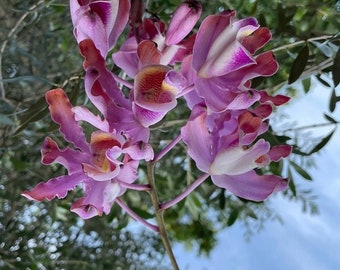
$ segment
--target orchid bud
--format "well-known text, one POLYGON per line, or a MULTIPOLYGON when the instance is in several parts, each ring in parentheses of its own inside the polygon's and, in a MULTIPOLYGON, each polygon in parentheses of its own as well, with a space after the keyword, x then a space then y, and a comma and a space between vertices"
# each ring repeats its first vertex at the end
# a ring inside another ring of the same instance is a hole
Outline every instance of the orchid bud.
POLYGON ((202 8, 201 4, 195 0, 188 0, 190 1, 185 1, 178 7, 173 16, 170 22, 169 27, 167 31, 165 41, 167 45, 173 45, 178 43, 184 39, 189 33, 193 28, 196 23, 201 16, 202 8))

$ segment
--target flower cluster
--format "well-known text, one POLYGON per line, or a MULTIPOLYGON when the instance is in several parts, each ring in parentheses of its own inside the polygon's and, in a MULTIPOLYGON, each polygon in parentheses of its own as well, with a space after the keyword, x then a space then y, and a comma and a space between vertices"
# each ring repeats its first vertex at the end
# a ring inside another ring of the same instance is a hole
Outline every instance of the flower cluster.
POLYGON ((140 161, 154 161, 154 153, 149 141, 151 126, 163 119, 168 112, 176 107, 178 98, 184 98, 191 113, 187 123, 183 126, 176 142, 181 139, 186 145, 190 156, 196 163, 198 169, 210 176, 215 185, 226 189, 238 196, 249 200, 262 201, 275 191, 283 190, 287 185, 287 179, 274 175, 258 175, 255 170, 289 155, 292 147, 285 145, 271 146, 266 140, 257 138, 269 128, 269 117, 275 107, 286 103, 289 98, 281 95, 271 96, 265 91, 251 88, 251 79, 261 76, 272 76, 279 67, 271 52, 257 53, 271 38, 270 30, 259 26, 255 18, 237 20, 234 11, 227 11, 206 17, 195 34, 193 30, 201 15, 202 5, 196 0, 185 0, 174 13, 168 26, 158 18, 142 18, 143 8, 135 5, 139 1, 119 0, 69 0, 75 37, 84 60, 83 67, 85 71, 84 83, 86 95, 102 115, 96 115, 85 107, 71 105, 64 91, 60 88, 47 91, 46 96, 52 120, 58 124, 65 140, 74 146, 60 149, 55 141, 47 136, 41 150, 43 164, 59 163, 67 169, 68 174, 39 184, 33 190, 22 192, 25 197, 39 201, 44 199, 63 198, 77 186, 83 188, 84 196, 73 203, 71 209, 83 218, 90 218, 97 215, 108 214, 114 201, 121 205, 119 198, 127 189, 148 190, 148 186, 135 183, 138 177, 137 171, 140 161), (115 47, 118 39, 127 25, 130 25, 130 35, 112 55, 112 61, 123 73, 115 74, 106 67, 106 59, 110 50, 115 47), (87 122, 96 129, 87 140, 79 122, 87 122), (122 91, 122 87, 130 90, 127 95, 122 91))

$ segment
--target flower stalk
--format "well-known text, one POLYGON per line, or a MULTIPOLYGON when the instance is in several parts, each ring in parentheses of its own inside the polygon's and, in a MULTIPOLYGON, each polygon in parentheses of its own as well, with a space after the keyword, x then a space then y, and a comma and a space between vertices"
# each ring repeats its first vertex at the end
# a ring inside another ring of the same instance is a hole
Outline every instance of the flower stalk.
POLYGON ((179 268, 178 264, 173 252, 170 241, 168 237, 164 219, 164 209, 161 208, 159 202, 158 195, 155 183, 154 172, 154 162, 148 162, 147 167, 147 175, 149 183, 151 187, 151 189, 149 192, 151 198, 152 204, 155 210, 156 220, 159 228, 158 232, 162 240, 163 244, 171 262, 172 266, 174 270, 178 270, 179 268))
POLYGON ((141 222, 144 225, 152 230, 156 232, 159 232, 159 230, 158 226, 152 224, 146 221, 146 220, 142 218, 138 215, 130 208, 119 198, 118 198, 114 201, 123 209, 133 218, 137 221, 141 222))
POLYGON ((173 199, 165 203, 162 203, 160 206, 161 209, 165 210, 178 203, 184 199, 199 186, 209 177, 209 174, 205 173, 195 180, 190 186, 186 188, 184 192, 183 192, 179 195, 173 199))

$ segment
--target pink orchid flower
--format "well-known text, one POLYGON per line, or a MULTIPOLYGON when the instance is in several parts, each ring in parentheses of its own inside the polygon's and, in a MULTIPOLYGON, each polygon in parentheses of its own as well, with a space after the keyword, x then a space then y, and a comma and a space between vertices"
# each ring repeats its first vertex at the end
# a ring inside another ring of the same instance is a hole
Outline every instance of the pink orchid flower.
POLYGON ((201 4, 195 0, 190 0, 182 2, 174 13, 167 30, 166 31, 165 23, 158 19, 152 19, 148 18, 143 21, 138 28, 138 33, 135 32, 135 29, 131 29, 130 37, 123 43, 119 51, 112 55, 114 63, 126 72, 130 77, 134 77, 142 67, 151 64, 172 65, 177 62, 181 62, 185 57, 191 53, 195 38, 195 34, 189 35, 201 15, 202 9, 201 4))
POLYGON ((45 199, 50 200, 56 197, 60 199, 66 197, 68 191, 72 190, 78 187, 83 189, 84 196, 72 204, 71 210, 84 219, 90 218, 97 215, 108 214, 116 198, 122 195, 132 184, 137 178, 137 169, 140 160, 151 160, 153 157, 153 151, 150 145, 143 142, 133 143, 133 144, 124 137, 114 131, 110 133, 101 130, 95 131, 91 134, 90 144, 87 142, 82 129, 78 123, 72 106, 63 90, 59 88, 46 92, 46 99, 48 103, 52 118, 60 127, 60 131, 64 136, 65 140, 73 144, 75 148, 67 147, 61 150, 55 141, 48 137, 46 138, 41 150, 43 164, 59 163, 67 169, 68 175, 60 176, 41 183, 31 190, 23 192, 22 195, 32 200, 41 201, 45 199))
POLYGON ((202 23, 197 33, 192 56, 188 56, 185 62, 187 62, 182 68, 182 73, 192 77, 195 85, 195 91, 186 96, 188 104, 191 108, 202 100, 206 103, 209 112, 222 112, 228 109, 246 109, 260 99, 260 95, 252 89, 249 89, 251 79, 260 76, 271 76, 277 71, 278 65, 272 53, 268 52, 257 55, 253 55, 257 50, 261 48, 270 40, 271 36, 270 31, 266 28, 260 27, 255 18, 248 18, 240 20, 236 20, 234 11, 228 11, 220 14, 208 16, 202 23))
MULTIPOLYGON (((160 65, 148 65, 142 68, 135 77, 134 85, 131 85, 131 91, 128 99, 123 95, 122 91, 118 88, 114 75, 106 68, 104 60, 97 49, 94 45, 92 40, 88 39, 82 41, 79 45, 81 53, 85 58, 84 67, 86 71, 85 80, 85 88, 87 95, 95 106, 101 111, 109 125, 109 130, 114 129, 125 134, 125 135, 133 140, 148 142, 149 136, 149 131, 148 127, 160 121, 166 114, 169 111, 175 107, 177 103, 176 99, 178 94, 182 91, 186 84, 185 78, 179 73, 166 66, 160 65)), ((81 110, 77 109, 77 117, 82 118, 81 113, 85 113, 86 109, 81 110)), ((95 118, 92 122, 96 122, 95 118)))
POLYGON ((257 201, 261 201, 265 199, 274 192, 282 190, 287 186, 287 180, 275 175, 257 175, 254 169, 263 167, 267 165, 272 161, 279 161, 280 159, 289 155, 291 151, 291 147, 286 145, 282 145, 270 147, 270 144, 263 139, 255 140, 255 138, 266 130, 267 124, 262 121, 261 117, 252 112, 246 110, 242 111, 229 111, 222 114, 208 115, 206 107, 197 105, 193 110, 187 125, 182 128, 181 132, 183 141, 188 147, 188 153, 195 161, 198 169, 211 175, 211 178, 215 185, 227 189, 235 195, 250 200, 257 201))
POLYGON ((130 0, 70 0, 70 7, 72 22, 74 26, 74 34, 78 43, 85 39, 92 39, 103 57, 105 58, 109 50, 113 48, 116 43, 118 38, 123 31, 128 21, 129 16, 130 0))
POLYGON ((148 142, 150 134, 149 129, 140 124, 133 111, 133 105, 132 100, 126 98, 118 87, 115 79, 113 73, 106 68, 105 61, 98 50, 94 45, 93 40, 87 39, 79 43, 80 52, 85 58, 83 66, 86 72, 84 81, 85 83, 85 90, 87 95, 91 101, 104 116, 104 121, 95 116, 87 109, 83 107, 81 108, 78 107, 74 109, 77 119, 82 120, 85 115, 88 122, 91 119, 91 124, 99 129, 110 132, 113 130, 122 133, 131 140, 148 142))

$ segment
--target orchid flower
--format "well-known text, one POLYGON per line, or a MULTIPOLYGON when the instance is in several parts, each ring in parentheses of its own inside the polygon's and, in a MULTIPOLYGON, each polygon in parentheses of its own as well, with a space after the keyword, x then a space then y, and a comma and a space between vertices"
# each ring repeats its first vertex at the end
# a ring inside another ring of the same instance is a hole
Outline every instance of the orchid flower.
POLYGON ((113 48, 116 43, 118 38, 123 31, 128 21, 130 5, 130 0, 70 0, 70 7, 71 17, 74 28, 74 34, 78 43, 85 39, 92 39, 95 45, 99 50, 102 56, 105 58, 109 50, 113 48))
POLYGON ((106 132, 101 130, 93 131, 89 144, 86 140, 84 133, 77 120, 72 106, 63 90, 59 88, 46 92, 46 99, 48 103, 52 118, 60 127, 60 131, 63 135, 65 140, 73 144, 75 148, 67 147, 61 150, 56 142, 47 136, 41 150, 43 164, 59 163, 67 169, 69 174, 50 179, 48 182, 39 183, 33 190, 23 192, 22 195, 32 200, 41 201, 44 199, 51 200, 56 197, 60 199, 66 197, 68 191, 75 189, 77 186, 83 190, 84 196, 72 204, 71 210, 84 219, 90 218, 97 215, 108 214, 115 200, 125 192, 127 188, 133 188, 133 183, 137 178, 137 169, 140 160, 149 160, 153 159, 153 151, 150 145, 144 142, 134 143, 133 144, 117 132, 106 132))
POLYGON ((270 147, 270 144, 263 139, 255 141, 256 137, 266 131, 267 124, 263 122, 260 116, 257 116, 252 112, 246 110, 240 111, 230 111, 220 114, 208 115, 206 106, 196 105, 193 110, 187 125, 182 128, 181 132, 183 141, 188 147, 188 153, 195 161, 198 168, 203 172, 210 174, 211 178, 215 185, 219 186, 228 190, 237 196, 247 199, 257 201, 261 201, 267 198, 272 192, 283 190, 287 185, 287 180, 275 175, 257 175, 254 169, 263 167, 267 165, 272 161, 278 161, 282 158, 287 157, 291 151, 291 147, 284 145, 270 147))
POLYGON ((137 40, 134 34, 134 29, 132 29, 130 36, 121 46, 120 50, 112 55, 114 63, 126 72, 128 76, 133 77, 138 73, 140 69, 148 63, 166 65, 172 65, 176 62, 181 62, 183 58, 191 53, 195 38, 195 34, 189 35, 194 26, 200 17, 202 10, 201 4, 195 0, 189 0, 181 3, 174 13, 167 30, 164 22, 158 19, 154 19, 146 18, 140 25, 138 29, 138 35, 137 40))
POLYGON ((165 116, 167 112, 174 108, 177 104, 176 100, 177 96, 186 85, 185 79, 181 74, 166 66, 160 65, 148 65, 142 68, 135 78, 134 85, 131 85, 131 92, 129 100, 126 98, 118 87, 113 73, 106 68, 104 60, 91 40, 87 39, 82 41, 79 45, 81 53, 85 58, 83 66, 86 71, 85 80, 85 88, 87 95, 95 106, 101 111, 108 123, 110 130, 114 129, 125 134, 130 138, 137 141, 141 140, 147 142, 149 138, 149 126, 158 122, 165 116))
POLYGON ((278 65, 272 53, 268 52, 257 55, 253 55, 257 50, 261 48, 270 40, 271 36, 270 31, 266 28, 260 27, 255 18, 247 18, 240 20, 235 20, 235 12, 230 11, 208 16, 202 23, 199 28, 193 49, 192 56, 188 56, 186 60, 187 64, 182 67, 182 73, 194 77, 195 91, 186 96, 188 104, 191 108, 202 100, 207 104, 209 113, 218 112, 222 112, 229 109, 246 109, 260 99, 260 95, 254 90, 249 88, 250 84, 250 79, 260 76, 271 76, 277 71, 278 65))

